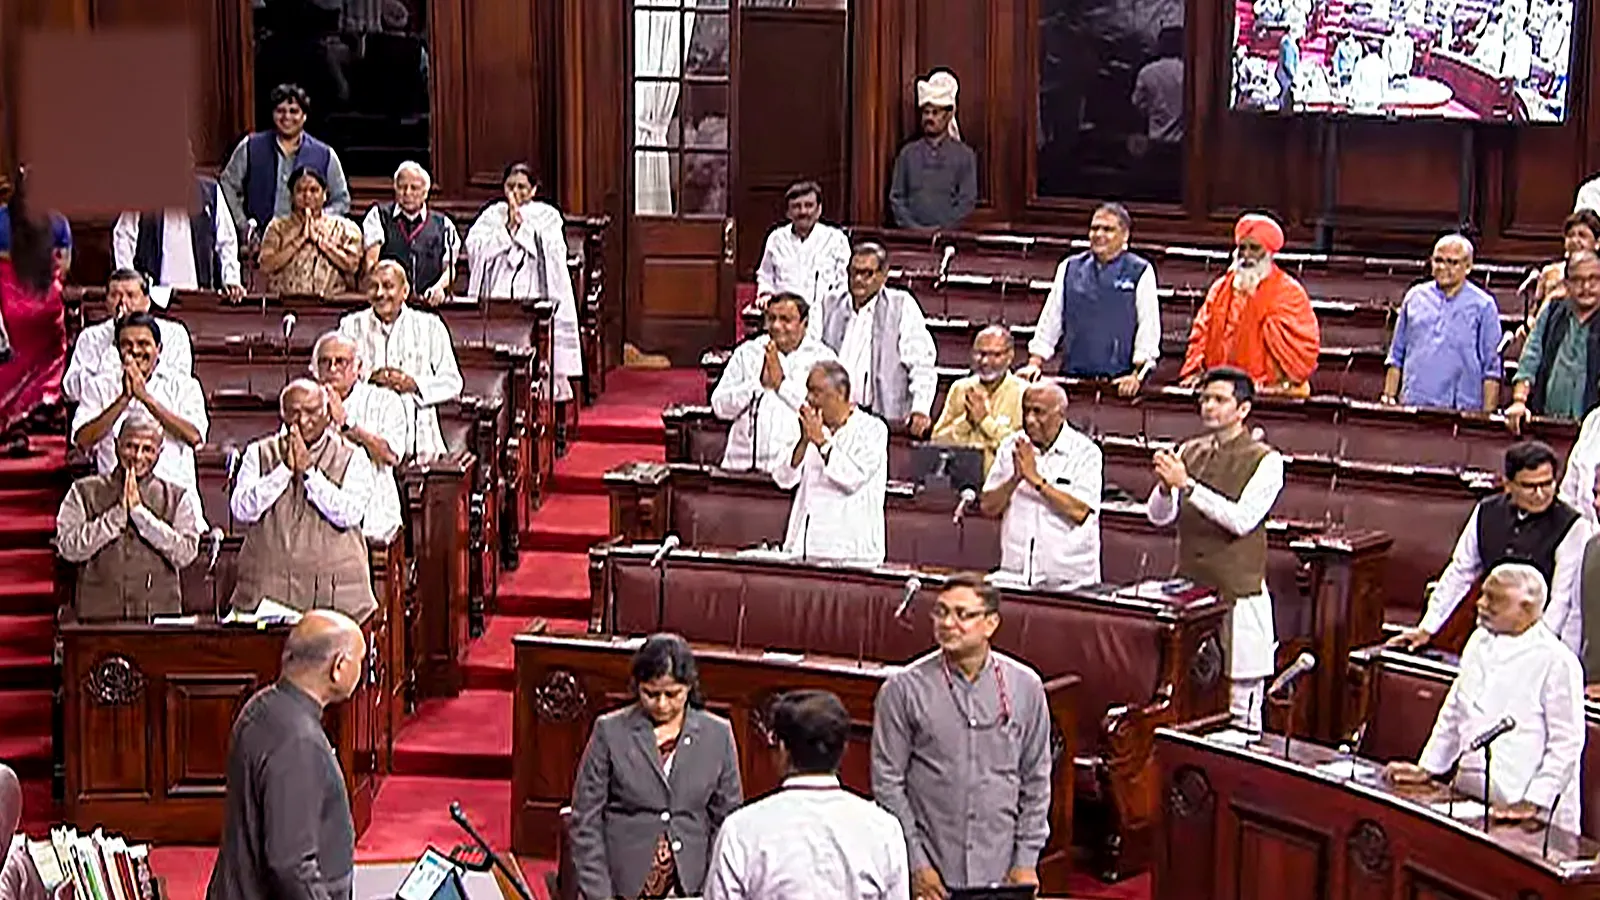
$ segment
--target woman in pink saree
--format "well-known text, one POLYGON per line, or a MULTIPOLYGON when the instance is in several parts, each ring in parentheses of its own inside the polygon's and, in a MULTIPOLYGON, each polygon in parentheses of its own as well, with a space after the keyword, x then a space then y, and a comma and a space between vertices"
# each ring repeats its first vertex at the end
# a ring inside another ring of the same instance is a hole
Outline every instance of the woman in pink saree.
POLYGON ((0 209, 0 455, 22 455, 28 452, 27 422, 37 410, 58 403, 67 356, 62 299, 62 278, 70 262, 71 236, 66 220, 59 216, 37 219, 27 205, 25 185, 14 173, 12 183, 16 186, 9 204, 0 209))

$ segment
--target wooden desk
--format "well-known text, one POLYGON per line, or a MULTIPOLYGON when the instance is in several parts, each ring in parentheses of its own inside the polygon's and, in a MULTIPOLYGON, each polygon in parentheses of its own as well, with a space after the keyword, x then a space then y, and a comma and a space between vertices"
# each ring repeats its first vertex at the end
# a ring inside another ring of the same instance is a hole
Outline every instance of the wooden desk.
POLYGON ((1163 729, 1157 732, 1155 749, 1165 813, 1160 829, 1152 883, 1154 900, 1208 900, 1226 898, 1452 898, 1481 900, 1591 898, 1600 894, 1599 844, 1563 832, 1551 835, 1548 858, 1542 851, 1545 835, 1503 826, 1483 832, 1476 821, 1460 823, 1400 795, 1375 777, 1349 781, 1314 769, 1340 758, 1333 750, 1295 741, 1290 759, 1283 759, 1281 739, 1269 738, 1263 749, 1223 746, 1198 735, 1163 729))
MULTIPOLYGON (((561 832, 560 809, 570 803, 573 784, 595 717, 635 701, 628 689, 631 659, 640 642, 601 638, 565 638, 526 634, 515 636, 516 683, 513 751, 512 850, 519 855, 556 859, 561 832)), ((770 724, 771 703, 785 692, 803 689, 826 689, 838 695, 851 717, 851 730, 839 776, 845 786, 870 797, 870 749, 873 702, 882 683, 897 667, 819 657, 776 657, 722 647, 697 647, 695 653, 707 709, 728 719, 733 728, 745 797, 755 797, 780 786, 783 777, 770 724)), ((1062 890, 1069 871, 1072 834, 1073 770, 1069 762, 1075 758, 1075 712, 1078 677, 1068 675, 1049 680, 1044 684, 1052 720, 1052 752, 1057 763, 1052 782, 1049 838, 1038 869, 1046 890, 1062 890)))

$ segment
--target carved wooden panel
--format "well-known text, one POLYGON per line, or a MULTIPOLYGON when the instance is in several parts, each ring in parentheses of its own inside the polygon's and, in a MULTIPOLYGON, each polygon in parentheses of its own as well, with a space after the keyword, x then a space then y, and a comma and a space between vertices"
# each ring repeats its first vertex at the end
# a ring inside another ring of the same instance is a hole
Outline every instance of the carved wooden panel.
POLYGON ((166 745, 164 783, 168 797, 222 797, 225 790, 231 724, 246 701, 260 685, 255 672, 239 672, 230 674, 171 674, 166 677, 164 697, 166 728, 164 738, 166 745))
POLYGON ((1495 895, 1485 892, 1481 892, 1447 877, 1441 873, 1414 866, 1406 866, 1400 875, 1401 889, 1398 895, 1411 900, 1491 900, 1495 895))
POLYGON ((1285 897, 1293 897, 1299 900, 1320 900, 1327 897, 1332 855, 1328 834, 1236 803, 1232 811, 1236 822, 1233 840, 1238 872, 1252 874, 1230 895, 1241 900, 1278 900, 1285 897))
POLYGON ((150 710, 150 696, 144 685, 144 674, 121 656, 98 661, 84 676, 83 689, 77 693, 78 721, 83 723, 80 732, 69 739, 94 735, 98 752, 77 755, 80 767, 77 782, 81 797, 149 797, 152 793, 150 755, 152 751, 146 736, 150 710), (130 684, 140 685, 137 691, 131 689, 130 684))

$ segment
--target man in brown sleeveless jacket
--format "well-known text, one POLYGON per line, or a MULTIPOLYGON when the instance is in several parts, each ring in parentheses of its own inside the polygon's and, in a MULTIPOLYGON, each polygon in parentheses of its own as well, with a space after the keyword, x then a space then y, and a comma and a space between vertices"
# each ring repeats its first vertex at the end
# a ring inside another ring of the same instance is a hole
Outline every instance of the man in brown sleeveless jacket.
POLYGON ((115 439, 116 467, 106 475, 92 475, 78 480, 70 489, 58 512, 55 543, 62 558, 79 566, 74 605, 79 620, 146 619, 154 615, 181 614, 180 571, 196 558, 201 518, 197 496, 152 474, 164 438, 162 425, 147 414, 136 411, 123 420, 115 439))
POLYGON ((1265 581, 1267 550, 1265 521, 1283 486, 1283 457, 1251 435, 1244 424, 1253 400, 1254 384, 1247 372, 1231 367, 1215 367, 1204 374, 1199 386, 1200 415, 1205 434, 1184 443, 1176 453, 1164 450, 1155 453, 1154 466, 1158 483, 1150 495, 1147 516, 1158 526, 1178 522, 1178 575, 1213 588, 1233 603, 1231 712, 1242 727, 1260 730, 1263 680, 1273 672, 1276 643, 1272 607, 1265 581))
POLYGON ((277 434, 257 440, 245 452, 229 505, 235 520, 248 526, 238 560, 238 577, 231 602, 236 610, 254 610, 265 597, 299 610, 331 607, 362 623, 375 609, 366 542, 360 526, 374 494, 375 474, 367 454, 331 429, 325 388, 309 379, 296 379, 280 393, 280 414, 285 427, 277 434))

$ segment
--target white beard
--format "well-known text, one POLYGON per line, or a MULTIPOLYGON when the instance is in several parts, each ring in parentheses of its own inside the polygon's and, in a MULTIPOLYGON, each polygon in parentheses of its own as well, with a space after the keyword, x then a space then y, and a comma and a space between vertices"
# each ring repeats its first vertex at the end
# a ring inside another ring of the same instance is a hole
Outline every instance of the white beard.
POLYGON ((1232 268, 1232 287, 1237 291, 1246 295, 1253 295, 1261 282, 1270 274, 1273 264, 1271 256, 1267 256, 1257 263, 1248 265, 1241 260, 1236 260, 1232 268))

